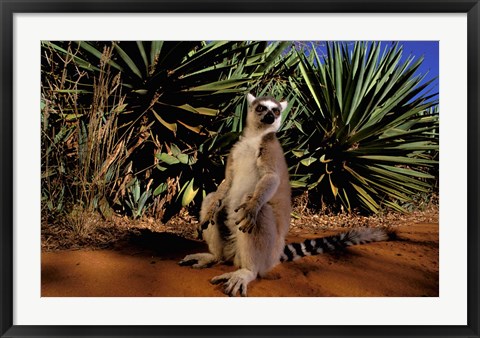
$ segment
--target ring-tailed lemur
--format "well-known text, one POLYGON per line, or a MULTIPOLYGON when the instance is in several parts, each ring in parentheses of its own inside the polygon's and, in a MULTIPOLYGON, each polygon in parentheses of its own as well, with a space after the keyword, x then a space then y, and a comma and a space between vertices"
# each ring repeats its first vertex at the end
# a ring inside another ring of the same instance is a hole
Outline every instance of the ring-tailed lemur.
POLYGON ((371 241, 382 241, 388 238, 387 233, 381 229, 367 228, 363 230, 354 230, 334 236, 285 245, 285 238, 290 224, 291 204, 291 195, 287 165, 282 148, 275 134, 280 127, 282 111, 287 107, 287 101, 279 102, 271 97, 256 97, 248 93, 247 99, 249 105, 246 126, 239 141, 234 145, 227 160, 225 179, 214 192, 207 195, 202 203, 200 214, 200 233, 203 229, 203 237, 207 242, 210 252, 187 255, 179 264, 202 268, 223 261, 233 261, 238 270, 215 277, 210 281, 214 284, 224 282, 224 292, 234 297, 239 291, 242 296, 247 296, 247 285, 259 275, 262 276, 281 261, 293 260, 299 257, 317 254, 371 241))

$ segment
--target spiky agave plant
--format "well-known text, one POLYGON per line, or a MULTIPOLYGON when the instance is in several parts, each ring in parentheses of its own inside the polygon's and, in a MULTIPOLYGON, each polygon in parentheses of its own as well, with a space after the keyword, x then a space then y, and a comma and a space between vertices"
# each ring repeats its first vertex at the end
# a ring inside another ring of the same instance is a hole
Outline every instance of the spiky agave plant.
MULTIPOLYGON (((125 106, 120 115, 117 133, 118 140, 129 138, 122 151, 126 154, 123 177, 117 189, 111 193, 114 202, 122 205, 118 192, 127 191, 135 176, 142 175, 141 181, 152 187, 154 197, 176 194, 177 206, 189 204, 200 190, 212 190, 203 186, 204 182, 215 182, 215 172, 211 171, 213 158, 208 154, 219 145, 217 135, 225 131, 222 119, 233 115, 234 108, 247 90, 255 86, 266 73, 272 72, 286 43, 219 41, 210 42, 192 41, 155 41, 91 42, 80 41, 76 42, 43 42, 43 48, 54 50, 72 61, 72 71, 68 75, 87 106, 92 82, 84 82, 87 78, 93 81, 100 74, 99 62, 104 59, 104 48, 113 49, 113 53, 105 62, 119 74, 125 97, 125 106), (75 79, 76 68, 91 75, 82 77, 82 82, 75 79), (205 174, 210 175, 211 180, 203 180, 205 174)), ((231 131, 235 131, 237 127, 230 124, 231 131)), ((84 119, 80 114, 75 116, 84 119)))
POLYGON ((433 178, 428 169, 439 164, 432 154, 438 151, 438 113, 436 95, 428 95, 427 89, 432 80, 422 84, 424 76, 416 74, 423 58, 416 60, 411 56, 401 63, 402 46, 397 43, 382 49, 380 43, 357 42, 352 45, 342 42, 331 42, 326 45, 327 54, 321 58, 315 49, 307 56, 299 51, 301 77, 291 77, 292 84, 302 103, 295 122, 297 128, 292 131, 291 138, 297 139, 298 146, 288 152, 294 187, 306 188, 312 191, 317 203, 321 200, 339 205, 351 211, 357 208, 364 211, 377 213, 384 205, 403 212, 402 204, 413 200, 415 194, 431 192, 433 178))

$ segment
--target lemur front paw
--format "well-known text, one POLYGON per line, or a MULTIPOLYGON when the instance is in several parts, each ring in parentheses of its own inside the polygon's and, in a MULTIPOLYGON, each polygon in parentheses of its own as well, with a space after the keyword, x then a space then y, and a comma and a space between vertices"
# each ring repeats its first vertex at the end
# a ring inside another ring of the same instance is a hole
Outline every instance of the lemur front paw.
POLYGON ((199 226, 201 230, 203 230, 207 229, 210 224, 214 225, 216 221, 216 216, 219 210, 222 203, 223 202, 220 199, 214 200, 208 209, 208 211, 206 214, 204 219, 200 222, 199 226))
POLYGON ((239 225, 239 230, 245 233, 245 232, 252 233, 252 232, 256 225, 256 221, 258 212, 256 204, 252 202, 251 198, 249 195, 247 198, 248 200, 240 205, 238 208, 234 210, 237 214, 241 210, 243 210, 243 213, 235 223, 237 225, 239 225))

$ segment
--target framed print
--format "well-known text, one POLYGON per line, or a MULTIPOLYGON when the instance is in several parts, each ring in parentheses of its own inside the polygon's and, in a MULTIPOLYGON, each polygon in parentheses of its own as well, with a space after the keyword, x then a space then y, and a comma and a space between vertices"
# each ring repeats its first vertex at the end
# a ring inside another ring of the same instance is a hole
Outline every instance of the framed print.
POLYGON ((315 1, 311 2, 235 1, 140 2, 92 1, 83 2, 7 1, 1 1, 2 132, 1 137, 1 337, 38 336, 276 336, 478 336, 478 219, 479 1, 315 1))

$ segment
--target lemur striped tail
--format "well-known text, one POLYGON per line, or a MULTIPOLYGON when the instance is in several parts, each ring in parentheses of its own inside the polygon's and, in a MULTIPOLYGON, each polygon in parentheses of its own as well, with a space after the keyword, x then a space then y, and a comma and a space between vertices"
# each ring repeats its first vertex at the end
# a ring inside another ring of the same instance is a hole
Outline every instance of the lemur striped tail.
POLYGON ((382 228, 360 228, 354 229, 335 235, 322 238, 312 239, 308 239, 301 243, 291 243, 286 245, 280 259, 282 262, 287 261, 292 261, 302 257, 320 254, 327 252, 342 250, 348 246, 378 241, 385 241, 390 237, 388 232, 382 228))

